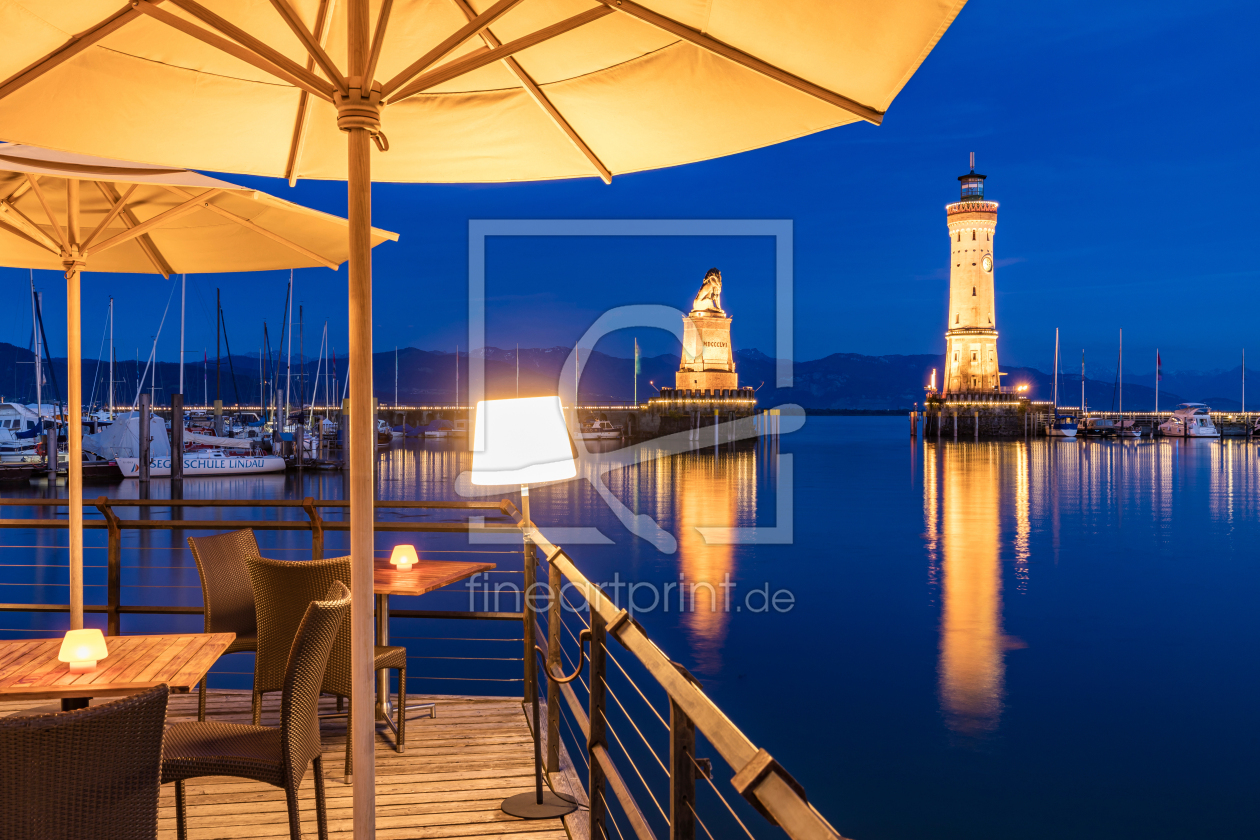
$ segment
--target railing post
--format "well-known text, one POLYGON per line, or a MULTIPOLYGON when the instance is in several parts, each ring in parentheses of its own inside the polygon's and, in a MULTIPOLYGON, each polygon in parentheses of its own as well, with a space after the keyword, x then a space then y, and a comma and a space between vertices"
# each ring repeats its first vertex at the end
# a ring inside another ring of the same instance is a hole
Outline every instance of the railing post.
POLYGON ((524 545, 524 588, 522 604, 524 649, 524 702, 531 705, 537 692, 537 679, 535 654, 536 634, 535 629, 536 615, 532 606, 531 598, 536 580, 536 561, 534 545, 527 531, 523 535, 524 545))
POLYGON ((670 840, 695 840, 695 818, 692 810, 695 800, 695 724, 671 698, 670 712, 670 840))
MULTIPOLYGON (((560 569, 553 563, 548 563, 549 601, 547 641, 547 663, 549 673, 562 673, 560 660, 561 628, 561 606, 559 593, 562 583, 560 569)), ((546 770, 549 774, 559 772, 559 739, 560 687, 554 679, 548 679, 547 718, 548 733, 546 770)))
POLYGON ((322 517, 314 503, 314 499, 308 496, 303 499, 303 507, 310 519, 312 535, 312 560, 323 560, 324 537, 322 517))
POLYGON ((589 811, 590 817, 589 838, 607 838, 604 822, 604 803, 605 777, 595 747, 606 746, 605 702, 606 698, 606 622, 592 603, 589 617, 592 634, 591 638, 589 665, 590 670, 588 758, 589 770, 589 811))
POLYGON ((107 634, 111 636, 120 635, 120 623, 119 610, 121 598, 121 531, 118 517, 109 506, 107 497, 101 496, 97 498, 96 506, 106 520, 108 526, 107 575, 107 634))

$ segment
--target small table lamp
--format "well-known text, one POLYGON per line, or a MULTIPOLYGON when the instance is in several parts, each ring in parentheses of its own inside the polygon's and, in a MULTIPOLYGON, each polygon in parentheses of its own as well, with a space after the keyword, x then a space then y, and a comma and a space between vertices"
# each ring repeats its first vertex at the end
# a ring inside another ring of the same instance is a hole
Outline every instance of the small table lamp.
POLYGON ((398 545, 394 547, 390 560, 390 563, 394 565, 401 571, 407 571, 410 567, 418 562, 418 557, 416 549, 413 545, 398 545))
POLYGON ((103 634, 100 629, 91 628, 67 631, 58 655, 59 661, 68 663, 70 673, 87 673, 95 670, 98 660, 106 658, 108 653, 103 634))
MULTIPOLYGON (((527 529, 532 523, 529 506, 529 484, 567 479, 576 476, 576 451, 567 430, 559 397, 537 397, 477 402, 473 440, 473 461, 470 478, 474 485, 520 484, 522 523, 527 529)), ((526 819, 545 819, 559 817, 578 809, 573 801, 544 790, 541 758, 539 690, 533 692, 533 718, 535 790, 506 798, 500 808, 507 814, 526 819)), ((531 599, 527 592, 524 605, 530 621, 535 620, 531 599)), ((527 562, 532 562, 532 553, 527 553, 527 562)))

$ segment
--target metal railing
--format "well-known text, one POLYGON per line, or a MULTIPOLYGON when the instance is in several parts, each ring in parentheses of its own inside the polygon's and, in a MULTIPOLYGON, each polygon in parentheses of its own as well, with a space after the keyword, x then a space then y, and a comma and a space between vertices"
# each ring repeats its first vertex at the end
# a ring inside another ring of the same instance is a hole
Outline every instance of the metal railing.
POLYGON ((735 829, 752 838, 750 827, 716 783, 713 762, 698 755, 698 744, 707 744, 733 771, 728 784, 764 819, 793 838, 838 838, 842 837, 809 802, 804 790, 764 748, 759 748, 723 713, 686 668, 666 656, 631 615, 581 572, 564 550, 552 544, 538 528, 526 527, 525 592, 542 592, 540 597, 525 597, 525 703, 532 703, 532 692, 546 692, 546 769, 549 775, 562 771, 558 745, 564 739, 576 744, 586 770, 586 814, 578 818, 587 837, 656 840, 653 824, 666 827, 659 836, 679 840, 727 835, 735 829), (668 713, 660 713, 612 650, 617 647, 625 651, 668 703, 668 713), (722 802, 728 822, 714 834, 701 817, 698 793, 703 788, 722 802), (631 688, 653 713, 641 727, 612 688, 614 678, 631 688), (635 760, 636 753, 648 766, 655 764, 669 782, 659 796, 635 760), (587 679, 582 679, 582 653, 566 655, 564 633, 579 650, 589 644, 587 679), (642 729, 657 729, 652 717, 669 733, 659 752, 642 729), (545 690, 541 684, 535 652, 545 646, 545 690), (563 618, 567 611, 582 623, 576 635, 563 618), (537 569, 545 566, 547 587, 534 587, 537 569), (566 589, 575 592, 585 601, 584 609, 567 598, 566 589), (609 714, 630 726, 619 734, 609 714), (585 687, 586 704, 578 695, 574 685, 585 687), (563 717, 568 728, 567 739, 559 726, 563 717), (626 764, 635 776, 622 776, 626 764), (626 821, 625 832, 615 813, 626 821), (538 620, 545 614, 546 629, 538 620), (647 793, 636 797, 632 789, 647 793))

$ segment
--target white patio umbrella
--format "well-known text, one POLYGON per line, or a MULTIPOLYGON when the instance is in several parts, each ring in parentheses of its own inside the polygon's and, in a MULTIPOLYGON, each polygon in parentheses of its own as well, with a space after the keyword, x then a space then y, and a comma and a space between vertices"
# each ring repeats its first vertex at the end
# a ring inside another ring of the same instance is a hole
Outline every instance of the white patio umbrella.
MULTIPOLYGON (((509 181, 613 175, 728 155, 860 120, 876 123, 952 21, 966 0, 469 0, 133 0, 82 0, 50 4, 44 0, 4 0, 0 12, 0 132, 12 139, 81 152, 280 177, 345 178, 348 182, 350 229, 349 321, 351 415, 371 416, 371 347, 370 183, 373 178, 396 181, 509 181), (371 158, 371 143, 390 152, 371 158)), ((372 769, 372 639, 373 439, 367 424, 354 424, 349 448, 355 767, 372 769)), ((355 773, 353 826, 356 837, 374 836, 373 773, 355 773)))
MULTIPOLYGON (((191 171, 52 151, 38 147, 0 143, 0 266, 64 271, 67 284, 67 415, 71 629, 83 627, 82 430, 80 279, 82 271, 162 274, 235 272, 323 266, 334 270, 348 257, 347 220, 191 171)), ((373 229, 371 244, 397 238, 396 234, 373 229)))

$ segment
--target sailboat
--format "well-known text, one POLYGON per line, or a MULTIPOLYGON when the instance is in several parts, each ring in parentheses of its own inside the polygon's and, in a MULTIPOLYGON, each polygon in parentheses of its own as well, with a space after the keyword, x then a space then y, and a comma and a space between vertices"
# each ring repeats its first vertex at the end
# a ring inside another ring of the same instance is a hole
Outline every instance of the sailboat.
POLYGON ((1120 334, 1117 374, 1120 419, 1117 424, 1118 435, 1122 438, 1140 438, 1142 433, 1141 428, 1137 426, 1135 420, 1125 420, 1123 416, 1122 360, 1123 356, 1122 345, 1122 328, 1120 334))
POLYGON ((1077 423, 1067 416, 1059 414, 1058 407, 1059 340, 1059 331, 1056 327, 1054 370, 1054 399, 1053 403, 1055 412, 1053 421, 1047 424, 1045 432, 1047 436, 1054 437, 1075 438, 1077 433, 1077 423))

